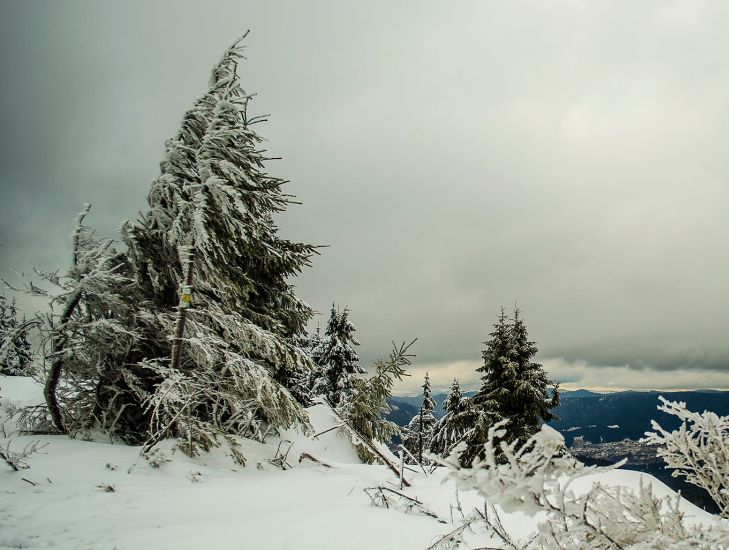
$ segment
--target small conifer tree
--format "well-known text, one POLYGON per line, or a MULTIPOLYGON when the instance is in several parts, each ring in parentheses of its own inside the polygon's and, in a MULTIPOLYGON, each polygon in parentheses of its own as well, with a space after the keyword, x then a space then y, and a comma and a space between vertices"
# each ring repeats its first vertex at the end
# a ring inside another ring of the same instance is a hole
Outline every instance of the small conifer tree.
POLYGON ((444 402, 444 411, 448 414, 458 412, 463 406, 464 395, 460 389, 460 385, 458 379, 454 379, 449 393, 444 402))
POLYGON ((349 311, 346 307, 341 313, 333 303, 324 337, 312 354, 316 357, 319 368, 314 384, 313 394, 318 395, 323 395, 329 402, 335 408, 349 399, 353 390, 353 379, 356 374, 363 374, 367 372, 358 364, 359 358, 353 346, 359 345, 358 341, 354 338, 355 326, 349 319, 349 311))
POLYGON ((8 301, 5 296, 0 295, 0 374, 15 376, 30 375, 29 371, 33 357, 31 346, 28 337, 29 323, 24 320, 18 322, 16 305, 14 300, 8 301))
POLYGON ((434 428, 437 422, 437 420, 433 414, 435 403, 432 397, 429 376, 426 372, 423 388, 423 399, 419 411, 411 420, 408 424, 405 429, 406 436, 403 443, 407 450, 416 458, 419 463, 423 464, 423 452, 429 449, 434 428))
POLYGON ((468 409, 468 401, 461 391, 458 380, 454 379, 451 389, 444 402, 444 409, 446 414, 440 419, 434 427, 430 443, 430 451, 441 456, 447 456, 454 447, 461 441, 468 430, 468 423, 470 419, 466 412, 468 409))
POLYGON ((435 408, 435 402, 432 397, 432 394, 428 372, 426 372, 423 386, 423 397, 422 408, 426 411, 432 412, 435 408))
POLYGON ((469 466, 475 457, 483 457, 484 446, 488 438, 488 430, 497 422, 508 419, 506 443, 517 441, 522 444, 539 431, 541 424, 557 418, 550 410, 559 404, 558 386, 549 380, 542 365, 532 361, 538 350, 534 343, 529 340, 525 324, 521 318, 519 310, 515 309, 513 317, 508 320, 503 307, 483 352, 484 365, 477 370, 483 373, 481 387, 473 398, 469 399, 472 426, 465 438, 467 447, 460 457, 462 464, 469 466), (553 386, 553 394, 549 396, 549 386, 553 386))
MULTIPOLYGON (((409 376, 405 371, 406 367, 410 365, 413 355, 408 352, 415 340, 408 344, 404 343, 398 346, 394 344, 387 361, 380 359, 374 365, 375 371, 374 375, 368 378, 362 377, 355 377, 352 382, 354 387, 352 398, 340 404, 341 416, 349 421, 357 432, 372 442, 377 441, 388 444, 393 436, 400 433, 398 426, 383 417, 391 410, 387 402, 391 395, 391 390, 395 381, 401 380, 403 376, 409 376)), ((359 456, 367 463, 373 463, 375 458, 365 445, 359 444, 357 448, 359 456)))

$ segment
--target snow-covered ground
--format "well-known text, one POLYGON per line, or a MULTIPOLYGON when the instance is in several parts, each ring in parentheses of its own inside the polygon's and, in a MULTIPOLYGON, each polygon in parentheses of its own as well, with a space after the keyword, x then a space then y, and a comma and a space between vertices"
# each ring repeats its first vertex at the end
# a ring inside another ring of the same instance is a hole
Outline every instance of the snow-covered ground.
MULTIPOLYGON (((333 430, 314 440, 292 432, 269 438, 265 444, 243 441, 243 450, 248 460, 246 468, 234 464, 223 447, 199 458, 171 452, 172 442, 164 442, 160 449, 169 460, 155 467, 139 455, 140 448, 105 442, 76 440, 61 436, 12 437, 11 449, 19 450, 30 441, 48 443, 41 452, 30 458, 30 469, 17 472, 0 463, 0 548, 109 549, 283 549, 363 549, 424 550, 435 540, 453 528, 451 506, 456 504, 454 485, 441 470, 430 476, 408 473, 413 486, 402 491, 422 501, 443 523, 429 516, 373 506, 363 488, 383 485, 397 489, 398 480, 386 467, 361 464, 349 439, 339 430, 333 430), (285 471, 268 461, 286 450, 289 467, 285 471), (330 468, 299 457, 305 452, 329 464, 330 468)), ((42 401, 41 388, 29 379, 0 377, 0 413, 4 418, 8 406, 33 404, 42 401)), ((617 484, 637 489, 641 479, 650 480, 658 497, 672 492, 664 484, 644 474, 622 470, 594 476, 605 484, 617 484)), ((526 538, 539 520, 519 513, 501 515, 505 528, 516 537, 526 538)), ((320 405, 310 410, 315 431, 322 431, 337 424, 330 411, 320 405)), ((713 522, 717 519, 685 501, 681 505, 690 521, 713 522)), ((464 511, 484 504, 475 494, 459 494, 464 511)), ((473 542, 486 546, 488 539, 474 535, 473 542)), ((9 432, 13 425, 5 419, 5 429, 9 432)))

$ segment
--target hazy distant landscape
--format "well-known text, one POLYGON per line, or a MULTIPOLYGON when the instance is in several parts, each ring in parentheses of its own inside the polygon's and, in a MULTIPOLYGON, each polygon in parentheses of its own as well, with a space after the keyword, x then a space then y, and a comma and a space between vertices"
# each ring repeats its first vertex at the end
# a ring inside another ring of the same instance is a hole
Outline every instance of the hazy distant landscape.
MULTIPOLYGON (((609 393, 601 393, 587 390, 561 391, 561 405, 554 410, 560 419, 549 423, 563 435, 574 456, 586 464, 603 466, 613 464, 623 459, 628 459, 623 468, 648 473, 659 479, 698 506, 712 513, 718 513, 718 508, 706 491, 671 475, 672 470, 665 468, 665 462, 657 456, 654 448, 639 441, 651 427, 651 420, 656 420, 666 429, 676 429, 680 425, 676 418, 657 410, 658 396, 662 395, 671 401, 685 401, 689 409, 700 411, 708 410, 723 416, 729 415, 729 391, 705 390, 672 392, 644 391, 624 391, 609 393)), ((387 417, 403 427, 417 414, 422 397, 397 396, 390 400, 391 411, 387 417)), ((436 405, 435 414, 439 417, 443 415, 443 402, 448 394, 434 394, 436 405)), ((467 392, 466 396, 472 396, 475 392, 467 392)))
MULTIPOLYGON (((729 415, 729 391, 706 390, 684 391, 622 391, 610 393, 600 393, 587 390, 560 391, 561 402, 554 412, 560 419, 549 424, 562 433, 568 446, 572 446, 574 438, 581 438, 590 443, 615 442, 625 439, 638 440, 651 428, 651 420, 654 419, 667 429, 676 429, 679 423, 676 418, 657 410, 659 394, 672 401, 684 401, 689 409, 697 411, 707 410, 722 415, 729 415)), ((393 410, 387 417, 399 425, 404 425, 416 414, 422 400, 422 396, 396 396, 389 401, 393 410)), ((434 395, 436 406, 434 413, 438 418, 443 415, 443 402, 448 394, 442 393, 434 395)), ((475 392, 466 392, 466 396, 472 396, 475 392)))

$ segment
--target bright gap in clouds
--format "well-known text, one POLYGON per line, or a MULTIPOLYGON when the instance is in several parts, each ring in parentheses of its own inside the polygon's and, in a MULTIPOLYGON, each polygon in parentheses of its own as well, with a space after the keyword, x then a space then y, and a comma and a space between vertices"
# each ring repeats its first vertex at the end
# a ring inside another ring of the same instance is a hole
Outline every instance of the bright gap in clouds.
MULTIPOLYGON (((550 380, 560 383, 561 390, 587 389, 599 392, 606 392, 628 390, 671 390, 724 389, 729 388, 729 372, 719 370, 693 369, 675 369, 668 373, 649 368, 633 368, 627 365, 601 367, 591 366, 583 361, 569 362, 561 358, 541 360, 550 380)), ((423 381, 426 371, 429 375, 433 393, 448 393, 454 378, 458 378, 462 391, 475 391, 481 386, 480 373, 475 370, 483 364, 478 361, 458 361, 452 362, 415 365, 407 370, 410 375, 397 384, 394 390, 394 395, 409 396, 421 394, 423 381)))

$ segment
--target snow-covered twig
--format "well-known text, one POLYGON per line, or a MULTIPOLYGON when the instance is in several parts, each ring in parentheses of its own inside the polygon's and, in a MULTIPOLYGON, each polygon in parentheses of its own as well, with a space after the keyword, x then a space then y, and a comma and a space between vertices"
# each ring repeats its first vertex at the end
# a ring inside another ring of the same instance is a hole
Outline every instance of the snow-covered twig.
MULTIPOLYGON (((715 548, 729 543, 729 530, 720 526, 687 526, 678 507, 679 496, 674 499, 659 499, 653 495, 650 485, 641 485, 637 493, 620 486, 608 487, 595 482, 587 493, 575 493, 570 486, 577 480, 589 475, 614 469, 623 463, 601 468, 585 466, 570 456, 559 433, 546 425, 523 445, 500 443, 501 454, 497 460, 496 441, 505 435, 504 422, 500 422, 490 428, 483 460, 475 461, 472 468, 462 468, 458 459, 460 448, 440 462, 452 469, 449 476, 457 481, 459 488, 475 490, 492 504, 498 504, 506 512, 521 511, 531 515, 547 512, 547 521, 540 523, 535 537, 526 544, 527 549, 589 548, 593 549, 684 548, 715 548)), ((495 534, 506 531, 493 525, 495 534)))
POLYGON ((719 507, 722 516, 729 519, 729 416, 720 416, 712 412, 697 413, 687 410, 685 402, 672 402, 659 395, 661 403, 657 409, 680 419, 682 425, 671 433, 664 429, 653 419, 652 424, 653 432, 647 432, 643 442, 657 446, 657 455, 663 458, 669 468, 674 468, 673 477, 683 477, 690 483, 705 489, 719 507))
MULTIPOLYGON (((32 441, 24 446, 21 450, 17 451, 11 450, 11 440, 6 438, 4 443, 0 443, 0 457, 13 471, 17 471, 30 468, 30 464, 29 460, 34 454, 39 452, 49 444, 46 442, 37 441, 32 441)), ((4 426, 3 433, 4 435, 4 426)))
POLYGON ((374 506, 399 509, 408 512, 415 511, 420 514, 436 519, 441 523, 446 523, 434 513, 426 508, 422 502, 399 491, 383 486, 364 488, 365 493, 369 496, 374 506), (391 493, 390 497, 385 493, 391 493))

